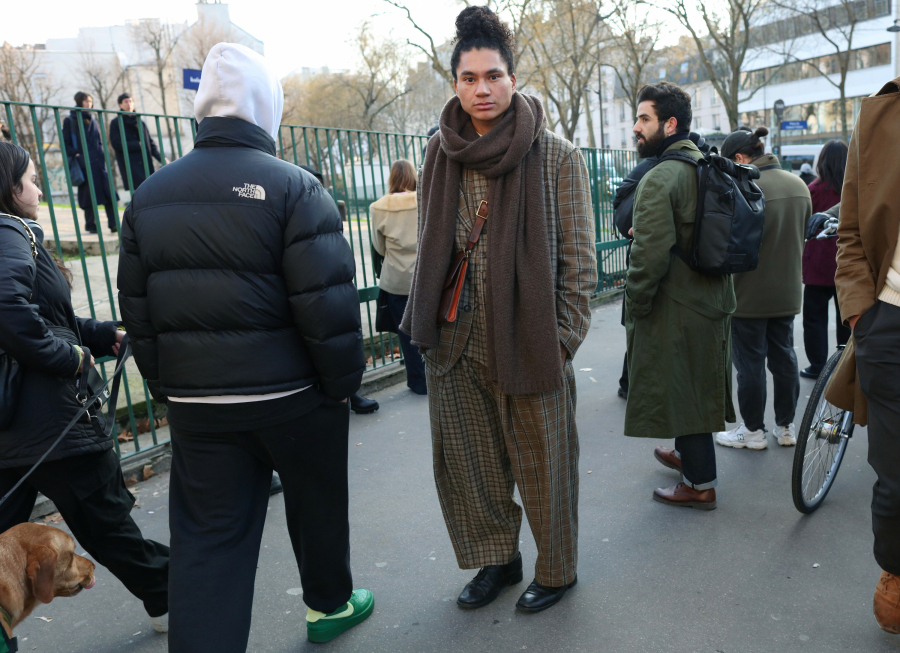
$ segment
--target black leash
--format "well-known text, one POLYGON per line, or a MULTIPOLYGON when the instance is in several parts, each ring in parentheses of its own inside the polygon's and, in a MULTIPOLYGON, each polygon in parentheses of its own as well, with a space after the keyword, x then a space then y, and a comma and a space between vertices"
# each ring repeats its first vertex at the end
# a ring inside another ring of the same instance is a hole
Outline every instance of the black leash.
MULTIPOLYGON (((62 432, 49 448, 31 468, 0 500, 1 506, 44 461, 47 457, 59 444, 75 424, 94 406, 96 401, 102 401, 107 392, 107 387, 112 383, 112 388, 108 395, 108 423, 105 429, 100 429, 98 424, 93 424, 96 430, 107 437, 111 435, 115 420, 115 412, 120 383, 124 366, 127 359, 131 354, 131 347, 127 333, 121 342, 115 369, 112 378, 108 379, 91 397, 86 395, 89 390, 87 381, 90 368, 89 364, 91 355, 89 349, 83 348, 82 370, 76 399, 83 405, 69 422, 62 432)), ((92 421, 98 418, 94 415, 90 415, 92 421)))

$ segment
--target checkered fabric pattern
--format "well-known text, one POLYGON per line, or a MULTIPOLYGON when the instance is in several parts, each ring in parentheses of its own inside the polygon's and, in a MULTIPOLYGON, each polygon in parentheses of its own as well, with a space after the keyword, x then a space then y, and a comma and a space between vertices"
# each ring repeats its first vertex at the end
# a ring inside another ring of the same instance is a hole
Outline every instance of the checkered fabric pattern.
MULTIPOLYGON (((425 352, 436 484, 441 504, 460 567, 468 569, 509 562, 517 553, 522 509, 512 496, 517 484, 538 550, 534 578, 545 586, 560 586, 574 581, 577 559, 578 442, 575 421, 575 383, 571 363, 566 365, 566 390, 528 395, 503 395, 490 380, 487 368, 486 291, 486 256, 492 216, 490 212, 484 231, 472 254, 456 322, 442 327, 439 347, 425 352)), ((597 283, 595 240, 588 171, 579 151, 567 141, 548 131, 542 138, 545 198, 560 338, 572 357, 586 335, 590 322, 589 298, 597 283)), ((464 248, 479 202, 487 197, 489 181, 476 171, 463 170, 455 240, 457 248, 464 248)))
POLYGON ((503 395, 488 378, 487 368, 463 355, 446 375, 427 373, 435 479, 443 513, 460 568, 469 569, 511 562, 518 550, 522 509, 512 495, 517 484, 538 552, 534 578, 542 585, 556 587, 573 582, 577 567, 578 441, 575 420, 576 391, 572 363, 566 363, 566 390, 527 395, 503 395))

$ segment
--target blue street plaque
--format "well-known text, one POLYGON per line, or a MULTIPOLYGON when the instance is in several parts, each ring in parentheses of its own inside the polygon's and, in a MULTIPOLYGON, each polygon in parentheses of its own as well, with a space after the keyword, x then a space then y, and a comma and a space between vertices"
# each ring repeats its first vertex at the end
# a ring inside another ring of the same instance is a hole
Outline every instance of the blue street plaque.
POLYGON ((808 125, 807 121, 801 121, 781 121, 781 128, 783 131, 788 130, 804 130, 808 129, 808 125))
POLYGON ((183 69, 183 89, 198 90, 201 77, 201 70, 189 69, 183 69))

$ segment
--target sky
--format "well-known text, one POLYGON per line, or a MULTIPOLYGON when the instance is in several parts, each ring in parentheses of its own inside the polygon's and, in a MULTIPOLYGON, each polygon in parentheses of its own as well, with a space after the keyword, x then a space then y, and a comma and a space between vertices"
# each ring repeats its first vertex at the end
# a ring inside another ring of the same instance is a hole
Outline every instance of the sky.
MULTIPOLYGON (((381 0, 304 0, 289 2, 282 0, 232 0, 228 3, 231 21, 265 43, 265 56, 272 61, 277 74, 282 77, 296 68, 328 66, 333 69, 353 68, 353 52, 347 41, 361 21, 371 20, 376 32, 404 39, 416 36, 404 13, 381 0)), ((130 0, 91 0, 87 3, 68 0, 44 0, 38 3, 4 3, 3 19, 0 23, 0 43, 6 41, 14 45, 43 43, 49 38, 70 38, 76 36, 79 27, 116 25, 132 18, 162 18, 193 23, 198 14, 192 0, 155 0, 151 2, 130 0)), ((463 5, 456 0, 405 0, 414 17, 439 43, 453 34, 455 17, 463 5)))

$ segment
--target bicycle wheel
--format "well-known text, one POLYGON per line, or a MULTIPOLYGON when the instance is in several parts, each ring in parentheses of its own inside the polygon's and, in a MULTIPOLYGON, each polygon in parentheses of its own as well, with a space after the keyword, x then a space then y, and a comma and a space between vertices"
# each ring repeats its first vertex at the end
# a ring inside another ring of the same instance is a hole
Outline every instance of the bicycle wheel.
POLYGON ((809 514, 816 510, 824 500, 833 483, 843 458, 853 428, 852 413, 833 406, 824 398, 824 390, 842 354, 842 349, 833 354, 824 366, 812 391, 797 435, 798 439, 794 457, 792 479, 792 495, 795 506, 802 513, 809 514))

